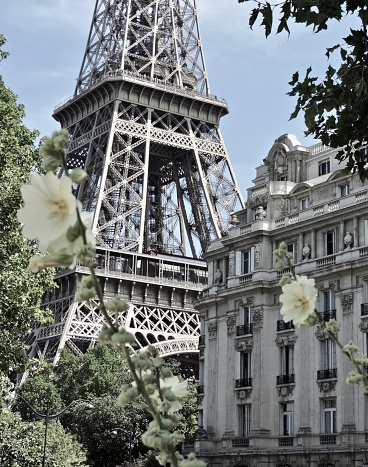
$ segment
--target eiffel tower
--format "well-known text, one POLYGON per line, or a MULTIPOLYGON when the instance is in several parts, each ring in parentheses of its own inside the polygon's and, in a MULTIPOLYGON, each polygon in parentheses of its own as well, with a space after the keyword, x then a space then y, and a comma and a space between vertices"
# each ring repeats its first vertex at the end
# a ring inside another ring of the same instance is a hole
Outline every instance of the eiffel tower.
MULTIPOLYGON (((67 152, 68 168, 81 167, 87 171, 88 179, 79 188, 77 194, 85 209, 93 214, 93 228, 97 241, 96 269, 106 297, 118 294, 129 303, 129 310, 120 318, 123 325, 135 335, 138 347, 155 344, 162 356, 193 353, 198 350, 199 318, 192 304, 207 283, 207 269, 202 257, 210 241, 227 235, 230 213, 244 205, 219 129, 220 118, 228 113, 226 102, 210 94, 197 19, 196 0, 97 0, 84 56, 74 95, 56 108, 53 117, 70 133, 70 142, 67 152)), ((30 355, 56 363, 64 346, 80 355, 96 342, 103 321, 94 303, 76 303, 74 299, 81 279, 89 271, 80 264, 74 271, 60 270, 55 278, 58 288, 44 296, 44 306, 53 310, 55 323, 48 327, 37 326, 29 336, 30 355)))

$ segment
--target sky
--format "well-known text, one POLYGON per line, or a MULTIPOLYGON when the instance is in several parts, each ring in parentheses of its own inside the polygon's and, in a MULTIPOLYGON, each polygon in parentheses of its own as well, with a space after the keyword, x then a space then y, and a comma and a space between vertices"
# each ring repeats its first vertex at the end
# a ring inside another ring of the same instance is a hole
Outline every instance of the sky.
MULTIPOLYGON (((292 27, 290 38, 287 34, 272 35, 266 39, 262 28, 257 25, 251 31, 248 26, 248 19, 251 8, 251 2, 238 4, 238 0, 197 0, 198 18, 205 60, 211 93, 226 99, 230 114, 222 118, 220 128, 239 186, 244 198, 256 174, 255 169, 267 155, 275 139, 286 133, 294 134, 302 144, 307 146, 317 143, 313 139, 304 137, 305 128, 302 116, 289 122, 289 116, 295 108, 296 99, 287 95, 292 74, 299 69, 302 77, 308 67, 312 66, 316 75, 322 76, 328 64, 324 49, 342 41, 351 25, 351 19, 331 25, 328 30, 314 35, 311 29, 300 25, 292 27)), ((8 40, 3 48, 12 55, 0 64, 0 72, 6 84, 19 98, 19 102, 25 105, 26 118, 25 122, 29 129, 38 129, 42 135, 48 136, 60 126, 52 119, 53 108, 72 95, 84 54, 94 7, 95 0, 0 0, 0 32, 8 40)))

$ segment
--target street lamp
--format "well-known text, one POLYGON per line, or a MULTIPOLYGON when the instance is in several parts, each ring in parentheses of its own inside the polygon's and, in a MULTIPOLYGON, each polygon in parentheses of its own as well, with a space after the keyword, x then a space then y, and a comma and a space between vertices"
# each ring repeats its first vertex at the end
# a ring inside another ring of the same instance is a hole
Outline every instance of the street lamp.
POLYGON ((132 432, 125 431, 124 429, 118 427, 116 428, 110 429, 108 432, 109 436, 113 439, 116 439, 120 433, 126 436, 128 436, 129 440, 129 464, 131 467, 132 459, 132 432))
POLYGON ((35 410, 31 405, 25 398, 18 394, 16 395, 30 408, 34 415, 41 419, 45 420, 45 428, 44 437, 43 450, 42 467, 45 467, 47 438, 48 426, 49 420, 53 420, 57 419, 62 415, 73 405, 80 402, 87 402, 83 410, 88 414, 92 414, 94 410, 94 406, 88 400, 80 399, 71 402, 69 405, 59 412, 55 414, 50 414, 48 407, 46 413, 42 414, 35 410))

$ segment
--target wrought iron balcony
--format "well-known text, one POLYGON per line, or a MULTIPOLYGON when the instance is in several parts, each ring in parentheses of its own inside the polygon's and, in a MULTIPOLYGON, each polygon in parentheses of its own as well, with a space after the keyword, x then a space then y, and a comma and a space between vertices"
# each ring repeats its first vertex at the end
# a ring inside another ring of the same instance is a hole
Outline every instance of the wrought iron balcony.
POLYGON ((361 316, 364 316, 368 315, 368 303, 365 303, 361 304, 361 316))
POLYGON ((276 383, 277 385, 294 384, 295 382, 295 374, 288 374, 284 375, 280 375, 276 377, 276 383))
POLYGON ((331 319, 336 319, 336 309, 332 309, 334 310, 328 310, 321 312, 322 317, 325 322, 329 321, 331 319))
POLYGON ((205 346, 205 335, 200 335, 199 338, 199 346, 205 346))
POLYGON ((321 380, 336 379, 337 377, 337 370, 335 367, 334 369, 330 369, 322 370, 317 371, 317 380, 321 380))
POLYGON ((244 324, 246 325, 242 325, 236 326, 236 335, 239 336, 247 335, 252 334, 252 324, 244 324))
POLYGON ((252 387, 252 378, 245 378, 241 379, 237 379, 235 383, 235 387, 237 388, 248 387, 252 387))
POLYGON ((204 385, 199 385, 197 388, 197 393, 198 395, 203 394, 204 394, 204 385))
POLYGON ((291 321, 290 321, 286 323, 282 320, 278 320, 277 323, 277 331, 291 330, 295 328, 294 323, 291 321))

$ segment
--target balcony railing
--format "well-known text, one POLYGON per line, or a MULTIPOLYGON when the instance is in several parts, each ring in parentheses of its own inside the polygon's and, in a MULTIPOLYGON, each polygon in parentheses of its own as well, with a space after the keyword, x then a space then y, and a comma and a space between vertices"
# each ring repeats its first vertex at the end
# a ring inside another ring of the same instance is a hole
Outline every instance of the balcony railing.
POLYGON ((245 378, 241 379, 237 379, 235 383, 235 387, 238 388, 248 387, 252 387, 252 378, 245 378))
POLYGON ((276 384, 279 385, 290 384, 294 384, 295 382, 295 374, 287 374, 285 375, 280 375, 276 377, 276 384))
POLYGON ((365 303, 361 304, 361 316, 364 316, 368 315, 368 303, 365 303))
POLYGON ((287 436, 289 437, 280 437, 279 440, 279 446, 282 447, 288 447, 293 446, 293 444, 294 438, 291 436, 287 436))
POLYGON ((236 447, 249 447, 249 438, 245 437, 241 437, 239 438, 233 438, 232 442, 232 446, 235 448, 236 447))
POLYGON ((204 385, 199 385, 197 388, 197 394, 204 394, 204 385))
POLYGON ((199 346, 205 346, 205 335, 200 335, 199 338, 199 346))
POLYGON ((290 321, 286 323, 282 320, 278 320, 277 323, 277 331, 291 330, 295 329, 294 323, 291 321, 290 321))
POLYGON ((331 319, 336 319, 336 309, 332 309, 334 310, 329 310, 321 312, 322 317, 325 322, 329 321, 331 319))
POLYGON ((317 380, 321 380, 336 379, 337 377, 337 370, 335 367, 334 369, 330 369, 322 370, 317 371, 317 380))
POLYGON ((325 435, 321 435, 320 438, 320 444, 323 445, 335 445, 336 443, 336 435, 332 434, 327 434, 325 435))
POLYGON ((239 336, 247 335, 252 334, 252 324, 250 323, 248 324, 247 324, 236 326, 236 335, 239 336))

